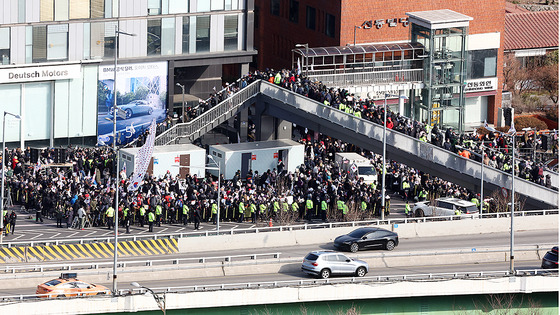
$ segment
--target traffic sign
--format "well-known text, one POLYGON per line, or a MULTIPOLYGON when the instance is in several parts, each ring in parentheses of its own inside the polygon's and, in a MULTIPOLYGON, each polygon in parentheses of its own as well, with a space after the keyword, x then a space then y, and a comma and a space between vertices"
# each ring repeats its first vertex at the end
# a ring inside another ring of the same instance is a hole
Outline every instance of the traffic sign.
POLYGON ((507 198, 508 192, 506 188, 504 187, 501 188, 501 189, 503 197, 506 198, 507 198))

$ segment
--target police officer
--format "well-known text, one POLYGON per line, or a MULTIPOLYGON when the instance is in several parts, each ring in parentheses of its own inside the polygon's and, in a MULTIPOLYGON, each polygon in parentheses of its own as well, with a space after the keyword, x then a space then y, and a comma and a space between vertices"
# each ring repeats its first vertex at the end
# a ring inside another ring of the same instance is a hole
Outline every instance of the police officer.
POLYGON ((128 204, 124 209, 123 212, 123 223, 126 229, 126 234, 130 234, 130 212, 128 204))
POLYGON ((108 229, 112 229, 112 228, 114 221, 114 217, 115 211, 113 207, 111 206, 109 206, 106 211, 105 213, 107 220, 108 229))
POLYGON ((156 220, 156 215, 155 217, 154 211, 150 211, 148 214, 148 220, 149 228, 149 232, 153 232, 154 221, 156 220))
POLYGON ((159 203, 155 208, 155 212, 157 225, 159 227, 161 226, 162 216, 162 207, 159 203))
POLYGON ((252 220, 252 223, 256 223, 256 205, 254 201, 252 201, 249 206, 250 211, 252 220))
POLYGON ((326 222, 326 215, 328 206, 327 202, 324 197, 321 201, 321 218, 323 222, 326 222))
POLYGON ((215 226, 217 223, 218 210, 218 206, 216 202, 213 199, 211 208, 212 216, 212 221, 215 226))
POLYGON ((244 215, 245 207, 243 200, 241 200, 239 201, 238 210, 239 214, 238 223, 242 223, 244 219, 244 215))
POLYGON ((189 208, 187 204, 187 202, 184 202, 182 206, 182 215, 183 225, 187 225, 188 223, 188 218, 189 208))
POLYGON ((406 201, 405 208, 405 213, 406 217, 409 217, 410 215, 410 206, 408 202, 409 201, 406 201))
POLYGON ((139 223, 140 227, 142 227, 144 226, 146 210, 146 205, 141 205, 139 209, 139 223))

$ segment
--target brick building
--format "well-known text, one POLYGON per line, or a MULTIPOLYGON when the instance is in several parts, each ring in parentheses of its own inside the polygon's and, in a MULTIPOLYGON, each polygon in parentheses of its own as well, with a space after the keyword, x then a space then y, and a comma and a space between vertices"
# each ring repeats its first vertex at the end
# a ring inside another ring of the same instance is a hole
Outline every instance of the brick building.
POLYGON ((485 85, 484 89, 465 89, 464 107, 470 116, 463 122, 471 128, 485 120, 491 123, 497 123, 497 115, 501 102, 505 2, 496 0, 480 1, 465 0, 456 2, 437 0, 394 1, 334 0, 330 1, 312 0, 255 0, 255 46, 259 53, 255 67, 261 68, 284 68, 292 66, 292 50, 299 44, 306 44, 311 47, 346 46, 385 43, 403 43, 412 41, 412 36, 408 13, 447 9, 472 18, 467 26, 466 50, 468 55, 465 59, 466 75, 462 83, 470 87, 474 86, 485 85))

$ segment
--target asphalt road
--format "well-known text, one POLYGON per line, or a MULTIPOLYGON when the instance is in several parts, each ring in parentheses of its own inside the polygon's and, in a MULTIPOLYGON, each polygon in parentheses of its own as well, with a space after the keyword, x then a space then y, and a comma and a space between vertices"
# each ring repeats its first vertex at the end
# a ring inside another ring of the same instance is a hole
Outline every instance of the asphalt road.
MULTIPOLYGON (((18 215, 14 235, 11 234, 3 238, 5 243, 21 241, 31 241, 58 240, 88 238, 106 238, 114 235, 114 229, 109 230, 105 227, 93 227, 83 230, 66 228, 66 223, 63 228, 56 228, 56 220, 43 218, 44 222, 36 222, 35 213, 26 213, 22 211, 20 206, 9 207, 9 211, 15 210, 18 215)), ((136 225, 130 227, 130 232, 129 236, 138 235, 142 236, 195 232, 193 223, 185 226, 181 224, 162 224, 161 227, 154 227, 154 233, 148 232, 148 226, 146 223, 143 228, 136 225)), ((253 224, 249 222, 240 223, 232 222, 220 222, 220 230, 242 229, 267 226, 268 222, 258 222, 258 224, 253 224)), ((391 215, 386 218, 404 218, 404 202, 399 198, 396 197, 391 200, 391 215)), ((201 222, 201 231, 216 231, 216 226, 208 222, 201 222)), ((119 234, 125 235, 125 229, 120 227, 119 234)), ((320 220, 314 220, 314 222, 320 222, 320 220)), ((307 222, 302 220, 301 224, 307 222)))

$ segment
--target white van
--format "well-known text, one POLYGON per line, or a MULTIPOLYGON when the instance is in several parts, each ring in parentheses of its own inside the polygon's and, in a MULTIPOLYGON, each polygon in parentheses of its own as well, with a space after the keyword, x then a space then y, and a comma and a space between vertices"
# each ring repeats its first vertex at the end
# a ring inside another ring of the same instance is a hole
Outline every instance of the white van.
POLYGON ((378 179, 378 175, 375 167, 370 160, 363 156, 355 152, 344 152, 340 153, 335 153, 335 160, 342 172, 348 172, 352 174, 356 174, 358 177, 363 178, 364 182, 367 184, 375 183, 377 186, 378 179))

